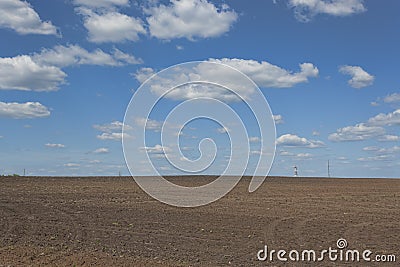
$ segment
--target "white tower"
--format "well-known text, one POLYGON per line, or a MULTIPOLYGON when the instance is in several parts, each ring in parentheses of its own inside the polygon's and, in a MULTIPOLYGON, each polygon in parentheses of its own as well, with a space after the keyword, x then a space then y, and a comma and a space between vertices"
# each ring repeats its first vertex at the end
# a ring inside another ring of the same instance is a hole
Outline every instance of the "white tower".
POLYGON ((292 167, 294 168, 294 177, 298 177, 298 170, 297 166, 292 167))

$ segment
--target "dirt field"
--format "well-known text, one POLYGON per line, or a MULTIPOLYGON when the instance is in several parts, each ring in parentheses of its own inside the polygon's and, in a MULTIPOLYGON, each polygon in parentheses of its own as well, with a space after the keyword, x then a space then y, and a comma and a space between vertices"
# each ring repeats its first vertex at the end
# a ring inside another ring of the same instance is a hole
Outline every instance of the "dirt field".
MULTIPOLYGON (((175 208, 157 202, 141 191, 131 178, 118 177, 78 178, 49 178, 31 177, 8 178, 0 177, 0 266, 197 266, 398 266, 400 259, 400 179, 364 179, 268 178, 261 188, 251 195, 247 191, 249 180, 245 179, 227 196, 213 204, 198 208, 175 208), (349 249, 370 250, 375 254, 396 254, 397 263, 350 263, 326 261, 312 264, 303 262, 291 262, 284 264, 278 260, 261 262, 257 260, 257 252, 266 245, 271 249, 299 250, 312 249, 318 251, 331 247, 335 249, 338 238, 346 238, 349 249)), ((201 177, 186 178, 185 183, 196 183, 201 177)))

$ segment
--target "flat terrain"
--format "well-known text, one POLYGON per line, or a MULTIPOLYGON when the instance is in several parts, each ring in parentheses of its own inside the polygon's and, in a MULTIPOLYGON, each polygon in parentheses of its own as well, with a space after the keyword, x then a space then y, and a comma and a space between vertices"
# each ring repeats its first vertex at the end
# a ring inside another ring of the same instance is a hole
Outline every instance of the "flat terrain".
MULTIPOLYGON (((270 178, 254 193, 248 194, 247 189, 250 179, 243 179, 235 189, 222 199, 212 204, 197 208, 176 208, 155 201, 142 191, 131 178, 122 177, 63 178, 39 177, 0 177, 0 266, 283 266, 398 266, 400 259, 400 179, 338 179, 300 178, 270 178), (318 251, 331 247, 335 249, 338 238, 346 238, 349 249, 369 249, 376 254, 396 254, 398 263, 366 263, 320 262, 315 264, 290 262, 283 264, 277 260, 262 262, 257 261, 257 252, 266 245, 271 249, 299 250, 312 249, 318 251)), ((195 184, 211 177, 174 178, 185 184, 195 184)))

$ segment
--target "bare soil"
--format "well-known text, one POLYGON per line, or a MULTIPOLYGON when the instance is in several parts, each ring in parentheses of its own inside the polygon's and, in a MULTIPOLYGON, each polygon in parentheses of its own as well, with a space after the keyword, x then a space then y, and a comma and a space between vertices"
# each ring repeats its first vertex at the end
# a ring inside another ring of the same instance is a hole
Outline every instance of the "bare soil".
MULTIPOLYGON (((287 178, 271 177, 254 193, 247 193, 249 178, 244 178, 234 190, 222 199, 212 204, 197 208, 176 208, 158 202, 147 195, 128 177, 0 177, 0 266, 307 266, 398 266, 400 259, 400 179, 334 179, 312 178, 287 178), (316 263, 294 262, 283 263, 277 260, 263 262, 257 261, 257 252, 266 245, 272 249, 298 250, 311 249, 317 250, 336 248, 336 241, 340 238, 346 238, 349 248, 361 250, 368 249, 377 254, 393 254, 397 256, 397 263, 349 263, 325 261, 316 263)), ((172 179, 183 184, 200 184, 211 177, 176 177, 172 179)))

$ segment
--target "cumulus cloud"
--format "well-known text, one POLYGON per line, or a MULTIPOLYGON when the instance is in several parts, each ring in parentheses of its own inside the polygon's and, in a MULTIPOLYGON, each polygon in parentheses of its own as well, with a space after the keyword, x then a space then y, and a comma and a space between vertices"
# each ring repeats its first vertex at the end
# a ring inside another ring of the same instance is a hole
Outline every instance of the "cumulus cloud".
POLYGON ((313 140, 309 140, 305 138, 300 137, 296 135, 290 134, 286 134, 279 137, 276 142, 277 145, 292 147, 297 147, 316 148, 323 147, 325 144, 321 141, 313 140))
POLYGON ((224 134, 229 132, 231 130, 229 128, 225 127, 219 127, 221 128, 217 128, 217 132, 221 134, 224 134))
POLYGON ((394 135, 385 135, 381 137, 377 140, 379 141, 384 142, 391 142, 400 141, 400 136, 394 135))
POLYGON ((149 153, 154 154, 164 154, 171 151, 172 150, 168 147, 157 144, 153 147, 142 147, 141 150, 145 150, 149 153))
POLYGON ((80 165, 81 164, 73 163, 67 163, 63 165, 66 167, 79 167, 80 165))
POLYGON ((329 135, 329 140, 337 142, 350 141, 361 141, 365 140, 384 135, 385 133, 385 129, 381 127, 374 126, 370 126, 364 123, 361 123, 354 126, 349 126, 338 129, 336 133, 331 133, 333 134, 329 135))
POLYGON ((361 157, 356 160, 363 162, 376 161, 386 161, 390 160, 390 161, 394 158, 390 155, 377 155, 379 156, 365 157, 361 157))
POLYGON ((231 59, 227 58, 221 59, 211 59, 208 61, 213 62, 221 63, 235 68, 247 75, 259 86, 268 88, 272 87, 279 88, 285 88, 292 87, 300 83, 308 82, 308 78, 314 77, 318 76, 319 72, 318 68, 311 63, 304 63, 300 64, 300 72, 295 72, 289 71, 265 61, 260 61, 240 59, 235 58, 231 59))
POLYGON ((47 147, 54 148, 65 148, 65 145, 61 144, 52 143, 48 143, 44 145, 47 147))
POLYGON ((300 153, 296 155, 297 158, 301 158, 305 159, 308 158, 306 159, 311 158, 314 156, 312 154, 308 153, 300 153))
POLYGON ((129 4, 129 0, 73 0, 74 4, 80 6, 84 6, 92 8, 109 8, 115 6, 128 6, 129 4))
POLYGON ((161 4, 158 6, 152 7, 146 10, 148 14, 147 20, 151 36, 161 39, 168 40, 176 38, 186 38, 190 40, 198 38, 206 38, 219 36, 229 31, 233 23, 237 20, 238 16, 235 11, 231 10, 228 5, 224 4, 218 7, 206 0, 170 0, 170 5, 165 5, 161 4))
POLYGON ((289 6, 294 9, 296 19, 302 22, 309 22, 315 16, 319 14, 325 14, 335 16, 347 16, 364 12, 367 11, 363 3, 363 0, 289 0, 289 6))
POLYGON ((42 21, 37 13, 28 2, 24 1, 16 0, 2 0, 0 3, 0 28, 8 28, 13 30, 20 34, 34 34, 53 35, 57 35, 57 29, 51 22, 47 21, 42 21))
MULTIPOLYGON (((97 134, 97 138, 101 140, 112 140, 117 141, 121 140, 123 135, 122 133, 122 129, 124 125, 122 122, 118 121, 113 121, 113 122, 105 124, 99 125, 93 125, 93 128, 102 132, 104 132, 98 135, 97 134)), ((131 126, 127 125, 124 126, 128 129, 131 129, 131 126)), ((127 134, 124 135, 125 138, 129 137, 131 137, 127 134)))
POLYGON ((142 118, 136 118, 135 120, 135 124, 141 127, 146 127, 146 130, 154 131, 158 132, 162 130, 161 129, 163 124, 163 122, 150 119, 142 118))
POLYGON ((254 143, 260 142, 262 140, 258 137, 250 137, 249 140, 249 142, 254 143))
POLYGON ((377 101, 372 101, 370 104, 370 105, 375 107, 380 105, 379 104, 377 101))
POLYGON ((151 68, 145 67, 136 71, 136 73, 132 73, 132 77, 133 75, 137 81, 138 80, 141 83, 145 82, 148 79, 155 74, 155 71, 151 68))
POLYGON ((342 74, 350 75, 352 77, 348 82, 348 84, 352 87, 357 89, 369 86, 373 84, 375 78, 360 67, 358 66, 350 66, 346 65, 340 67, 339 70, 342 74))
POLYGON ((117 133, 113 132, 115 133, 103 133, 99 135, 97 135, 97 138, 101 140, 109 140, 120 141, 122 138, 122 133, 117 133))
POLYGON ((400 152, 400 147, 398 146, 391 147, 387 148, 381 148, 373 146, 374 147, 364 147, 363 150, 368 152, 372 152, 381 155, 385 154, 386 155, 393 154, 399 152, 400 152))
POLYGON ((303 159, 310 159, 314 156, 312 154, 308 153, 294 153, 286 151, 281 151, 280 154, 280 156, 288 157, 292 157, 300 160, 303 159))
MULTIPOLYGON (((166 99, 167 98, 174 100, 186 100, 196 98, 206 97, 220 100, 225 102, 229 102, 240 101, 240 98, 235 94, 225 88, 221 88, 217 86, 211 86, 207 84, 195 83, 190 84, 186 84, 182 86, 177 87, 170 91, 166 95, 166 89, 170 88, 172 87, 165 87, 164 85, 174 82, 172 81, 164 81, 164 84, 154 84, 151 88, 153 93, 160 96, 165 94, 166 99)), ((240 88, 241 92, 240 90, 241 95, 247 98, 253 93, 253 88, 240 88)), ((237 88, 239 88, 241 84, 237 84, 237 88)))
POLYGON ((282 156, 294 156, 295 154, 291 152, 285 151, 281 151, 280 154, 282 156))
MULTIPOLYGON (((312 63, 306 63, 300 64, 300 72, 294 73, 264 61, 260 62, 252 60, 236 59, 222 58, 224 59, 209 59, 208 62, 218 64, 200 63, 195 66, 181 69, 175 73, 170 73, 168 78, 155 76, 150 85, 149 85, 153 93, 160 96, 165 94, 165 97, 175 100, 185 100, 200 97, 207 97, 227 102, 241 101, 238 95, 242 96, 244 100, 250 99, 252 95, 255 91, 253 86, 243 85, 243 81, 238 78, 231 68, 223 67, 221 64, 230 66, 239 70, 246 74, 261 87, 269 87, 282 88, 295 86, 297 83, 307 82, 309 77, 316 77, 318 74, 318 70, 312 63), (222 87, 206 85, 201 83, 187 83, 196 80, 213 80, 230 88, 234 89, 235 93, 222 87), (173 87, 175 88, 166 94, 167 90, 173 87), (175 87, 176 84, 186 84, 182 86, 175 87)), ((133 74, 141 83, 154 73, 154 70, 149 68, 143 68, 133 74)))
POLYGON ((90 52, 83 48, 78 45, 70 45, 66 46, 58 45, 50 49, 44 49, 39 53, 34 54, 33 59, 38 63, 52 66, 63 67, 75 65, 88 65, 111 66, 120 66, 128 64, 138 64, 142 63, 141 59, 136 59, 133 55, 127 54, 115 48, 113 50, 111 53, 107 53, 100 49, 95 49, 94 51, 90 52))
POLYGON ((385 97, 384 97, 383 101, 386 103, 400 103, 400 93, 394 93, 389 95, 385 97))
POLYGON ((312 133, 313 136, 319 136, 320 134, 320 132, 319 131, 315 131, 315 129, 312 133))
MULTIPOLYGON (((122 129, 124 125, 123 122, 117 121, 113 121, 113 122, 100 125, 96 124, 97 125, 93 125, 93 129, 94 128, 100 131, 105 132, 122 131, 122 129)), ((130 128, 130 126, 126 125, 125 126, 130 128)))
POLYGON ((53 91, 58 90, 61 84, 65 83, 65 77, 67 76, 59 67, 43 65, 34 61, 30 56, 23 55, 10 58, 0 58, 0 89, 9 89, 31 91, 53 91))
POLYGON ((381 113, 369 119, 368 122, 370 125, 379 126, 385 126, 400 125, 400 109, 398 109, 393 112, 387 114, 381 113))
POLYGON ((94 149, 93 153, 98 154, 104 154, 109 153, 109 149, 107 148, 99 148, 95 150, 94 149))
POLYGON ((77 8, 78 12, 84 16, 84 25, 88 32, 88 40, 95 43, 115 42, 113 43, 128 41, 137 41, 139 38, 139 34, 146 34, 143 21, 141 19, 132 17, 115 11, 108 10, 100 13, 84 7, 77 8))
POLYGON ((40 91, 55 91, 59 89, 60 85, 64 84, 67 74, 60 69, 68 66, 81 65, 116 66, 121 66, 129 64, 140 64, 142 61, 131 55, 114 48, 111 53, 107 53, 99 49, 90 52, 78 45, 70 45, 66 46, 58 45, 50 49, 47 48, 38 53, 31 55, 23 55, 7 58, 0 58, 0 89, 11 90, 40 91))
POLYGON ((365 147, 361 150, 366 151, 377 151, 380 149, 378 147, 374 146, 368 146, 370 147, 365 147))
POLYGON ((20 119, 39 118, 46 117, 50 116, 50 112, 49 109, 38 102, 34 102, 18 103, 12 102, 10 103, 0 102, 0 117, 11 118, 16 119, 20 119))
POLYGON ((281 115, 273 115, 273 118, 275 122, 275 124, 282 124, 284 123, 283 116, 281 115))

